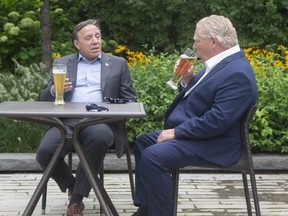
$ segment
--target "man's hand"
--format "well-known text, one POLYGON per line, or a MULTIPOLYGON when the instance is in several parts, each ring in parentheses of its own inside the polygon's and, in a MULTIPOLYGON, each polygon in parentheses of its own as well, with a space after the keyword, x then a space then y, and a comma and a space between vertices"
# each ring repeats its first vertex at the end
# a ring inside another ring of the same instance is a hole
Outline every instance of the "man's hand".
POLYGON ((72 90, 72 81, 71 83, 70 78, 65 78, 64 88, 64 92, 68 92, 72 90))
POLYGON ((182 83, 184 86, 188 85, 189 82, 193 79, 194 73, 194 69, 193 65, 187 70, 188 71, 184 73, 182 77, 182 83))
MULTIPOLYGON (((182 79, 182 83, 185 87, 193 78, 194 72, 194 69, 193 64, 184 74, 183 72, 182 79)), ((179 65, 180 61, 180 60, 179 58, 176 62, 176 64, 174 66, 174 74, 176 70, 179 65)), ((180 58, 183 57, 181 54, 180 58)))
POLYGON ((174 129, 166 129, 168 130, 163 130, 159 135, 157 139, 157 143, 160 143, 164 141, 173 139, 175 138, 174 129))
MULTIPOLYGON (((64 88, 64 92, 68 92, 72 90, 72 83, 69 78, 65 78, 64 88)), ((52 91, 55 96, 55 87, 53 84, 52 89, 52 91)))

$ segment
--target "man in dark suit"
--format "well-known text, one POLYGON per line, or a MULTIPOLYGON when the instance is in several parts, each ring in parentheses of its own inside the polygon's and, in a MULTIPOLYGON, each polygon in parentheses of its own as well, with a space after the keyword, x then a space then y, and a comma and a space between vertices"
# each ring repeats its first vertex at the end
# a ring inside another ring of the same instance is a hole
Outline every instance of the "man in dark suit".
MULTIPOLYGON (((136 96, 125 59, 119 57, 108 55, 102 52, 101 34, 98 21, 92 19, 80 23, 75 27, 72 36, 72 41, 77 53, 59 59, 55 59, 54 63, 67 64, 67 76, 64 86, 64 100, 72 102, 102 102, 104 97, 121 98, 128 98, 135 101, 136 96)), ((86 127, 80 133, 80 139, 88 160, 93 166, 98 174, 102 166, 106 151, 115 142, 116 152, 118 157, 122 157, 124 143, 127 142, 124 121, 105 124, 100 124, 86 127)), ((71 198, 67 211, 67 215, 72 216, 79 216, 83 215, 84 205, 82 201, 83 197, 87 197, 91 189, 91 185, 80 163, 78 167, 75 178, 69 170, 67 165, 64 160, 65 155, 73 149, 72 143, 68 142, 58 163, 52 176, 59 186, 63 193, 67 190, 72 191, 71 198)), ((37 153, 37 161, 45 171, 59 143, 59 132, 55 127, 51 127, 45 134, 39 146, 37 153)), ((40 95, 38 100, 45 101, 54 101, 55 97, 54 92, 54 84, 51 76, 46 87, 40 95)), ((72 134, 73 128, 80 119, 65 119, 64 121, 67 127, 67 132, 72 134)))
POLYGON ((189 166, 203 166, 211 164, 216 164, 224 166, 230 166, 239 160, 241 152, 240 120, 245 111, 258 100, 257 86, 252 68, 244 53, 238 45, 237 33, 229 19, 222 16, 213 15, 202 19, 197 23, 194 38, 194 47, 201 61, 206 67, 193 77, 193 67, 189 69, 183 77, 181 85, 182 89, 165 114, 164 129, 144 134, 138 137, 134 146, 134 151, 136 163, 136 195, 133 203, 139 207, 134 216, 172 216, 172 184, 171 173, 173 169, 189 166))

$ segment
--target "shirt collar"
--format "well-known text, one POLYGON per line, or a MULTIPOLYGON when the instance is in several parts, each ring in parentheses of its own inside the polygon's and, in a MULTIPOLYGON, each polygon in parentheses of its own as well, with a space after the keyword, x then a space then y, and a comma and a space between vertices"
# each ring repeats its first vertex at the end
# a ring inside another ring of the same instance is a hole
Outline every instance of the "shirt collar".
POLYGON ((239 45, 237 45, 235 46, 230 48, 214 56, 206 61, 205 61, 204 65, 205 64, 207 70, 209 71, 216 65, 225 58, 240 51, 240 49, 239 45))
POLYGON ((85 57, 79 52, 78 61, 79 62, 82 60, 88 63, 92 63, 90 64, 94 63, 99 59, 101 62, 101 52, 98 57, 97 57, 91 61, 89 60, 85 57))

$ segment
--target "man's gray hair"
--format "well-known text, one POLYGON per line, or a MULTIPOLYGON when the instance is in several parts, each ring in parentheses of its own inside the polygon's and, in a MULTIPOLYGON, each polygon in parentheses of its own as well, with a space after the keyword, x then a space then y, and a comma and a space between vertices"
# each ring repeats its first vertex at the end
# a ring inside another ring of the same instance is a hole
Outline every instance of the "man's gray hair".
POLYGON ((211 15, 211 16, 203 18, 197 24, 198 29, 199 27, 199 31, 200 37, 207 38, 216 38, 222 46, 228 48, 238 45, 238 38, 236 30, 233 26, 232 22, 227 18, 223 16, 215 15, 211 15))
POLYGON ((75 26, 75 27, 72 33, 72 44, 74 44, 74 40, 78 40, 79 38, 78 32, 84 27, 88 25, 95 25, 99 30, 100 28, 98 20, 94 19, 91 19, 81 22, 75 26))

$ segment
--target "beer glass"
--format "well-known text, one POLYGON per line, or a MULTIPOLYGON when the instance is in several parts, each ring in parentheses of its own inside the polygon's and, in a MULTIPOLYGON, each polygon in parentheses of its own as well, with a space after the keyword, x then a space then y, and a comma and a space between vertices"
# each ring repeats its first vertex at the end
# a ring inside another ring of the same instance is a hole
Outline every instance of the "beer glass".
POLYGON ((52 70, 54 83, 55 99, 54 104, 57 105, 63 105, 64 103, 64 86, 66 75, 67 70, 65 64, 53 64, 53 66, 52 70))
POLYGON ((167 82, 165 83, 174 90, 177 90, 178 88, 178 84, 182 78, 183 74, 192 66, 197 59, 198 57, 195 51, 189 48, 187 48, 184 53, 180 56, 180 61, 176 69, 173 74, 173 78, 167 82))

